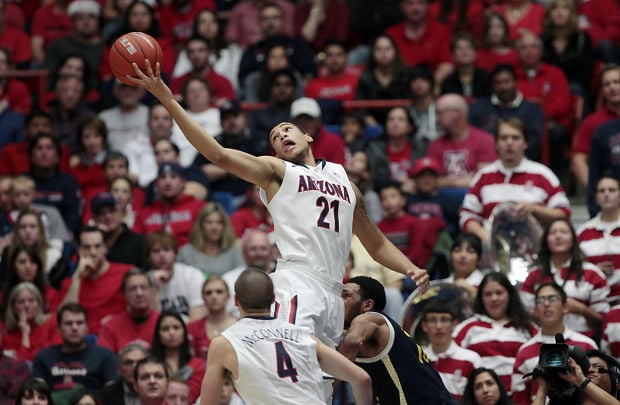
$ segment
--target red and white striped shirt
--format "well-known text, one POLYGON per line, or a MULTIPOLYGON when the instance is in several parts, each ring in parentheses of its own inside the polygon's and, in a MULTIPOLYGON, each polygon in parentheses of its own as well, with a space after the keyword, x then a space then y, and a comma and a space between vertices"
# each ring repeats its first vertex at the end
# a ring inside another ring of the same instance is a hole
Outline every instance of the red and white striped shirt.
MULTIPOLYGON (((542 335, 541 331, 520 347, 516 356, 512 378, 512 400, 514 404, 523 405, 532 403, 538 389, 536 381, 531 378, 523 380, 523 376, 533 371, 538 365, 540 348, 543 343, 555 343, 555 336, 542 335)), ((586 336, 567 328, 562 332, 566 343, 570 346, 577 346, 581 347, 585 350, 598 349, 597 345, 593 340, 586 336)))
POLYGON ((588 261, 597 265, 602 262, 610 261, 614 269, 612 275, 607 278, 607 282, 610 288, 609 302, 620 298, 620 219, 613 222, 602 222, 600 216, 600 212, 598 215, 580 226, 577 231, 580 246, 588 261))
POLYGON ((532 324, 529 330, 516 329, 511 322, 504 324, 495 321, 485 315, 476 314, 459 324, 453 333, 454 341, 462 347, 476 352, 480 355, 482 363, 486 367, 495 370, 503 382, 507 391, 511 394, 511 378, 516 354, 521 345, 527 341, 537 332, 537 328, 532 324))
POLYGON ((469 377, 472 371, 481 366, 481 359, 479 354, 471 350, 462 348, 453 341, 446 351, 439 353, 434 352, 431 345, 424 348, 425 353, 427 354, 432 365, 439 374, 447 389, 454 397, 460 401, 461 399, 469 377))
MULTIPOLYGON (((596 312, 603 314, 610 310, 607 298, 609 291, 605 275, 594 264, 587 262, 583 262, 583 275, 578 282, 574 273, 569 274, 570 260, 563 265, 560 271, 552 263, 551 268, 552 276, 546 276, 542 278, 542 269, 535 267, 531 269, 527 278, 521 286, 520 295, 524 306, 531 312, 535 308, 534 294, 538 285, 544 282, 554 282, 563 287, 568 297, 576 300, 586 305, 596 312)), ((567 313, 564 319, 567 327, 590 337, 595 336, 596 330, 591 328, 583 315, 572 313, 567 313)))
POLYGON ((601 350, 612 355, 616 358, 620 358, 620 305, 616 305, 610 309, 610 310, 604 317, 603 321, 601 345, 601 350))
POLYGON ((570 203, 556 175, 546 166, 524 158, 517 167, 510 169, 505 168, 499 159, 479 170, 473 179, 469 190, 464 199, 460 212, 460 223, 461 229, 465 229, 466 223, 471 220, 479 221, 483 225, 490 216, 494 207, 500 203, 524 201, 561 209, 570 217, 570 203))

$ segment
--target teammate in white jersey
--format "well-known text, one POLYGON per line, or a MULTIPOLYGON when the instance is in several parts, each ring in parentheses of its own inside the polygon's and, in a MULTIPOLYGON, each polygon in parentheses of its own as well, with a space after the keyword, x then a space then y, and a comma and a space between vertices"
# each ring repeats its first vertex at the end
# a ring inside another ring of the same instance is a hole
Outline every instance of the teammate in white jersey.
POLYGON ((223 332, 211 342, 201 394, 201 405, 214 404, 220 397, 225 374, 230 372, 236 389, 246 404, 251 405, 293 404, 320 405, 325 403, 321 369, 351 384, 356 405, 372 404, 372 392, 370 378, 366 372, 310 334, 308 329, 270 317, 270 307, 274 297, 274 287, 271 279, 264 271, 250 268, 242 273, 235 284, 235 303, 239 306, 241 319, 223 332))
POLYGON ((350 249, 351 232, 355 233, 373 258, 385 267, 410 276, 422 290, 428 287, 429 277, 426 271, 417 267, 386 238, 368 216, 359 190, 348 181, 344 169, 339 165, 315 160, 310 145, 313 139, 291 123, 280 123, 273 128, 268 138, 276 156, 257 157, 238 150, 223 147, 190 117, 174 98, 171 91, 161 80, 159 68, 153 73, 148 62, 148 71, 145 75, 134 65, 137 78, 130 79, 135 83, 147 89, 167 108, 189 141, 210 161, 228 172, 262 188, 262 196, 273 218, 277 244, 282 256, 275 271, 276 298, 275 315, 283 320, 310 328, 311 332, 333 348, 339 339, 345 311, 340 297, 346 259, 350 249))

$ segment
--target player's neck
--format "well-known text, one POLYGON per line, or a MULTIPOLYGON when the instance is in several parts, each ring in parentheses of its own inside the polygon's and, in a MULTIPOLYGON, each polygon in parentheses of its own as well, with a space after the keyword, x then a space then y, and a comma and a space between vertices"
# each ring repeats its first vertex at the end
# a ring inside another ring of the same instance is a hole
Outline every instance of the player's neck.
POLYGON ((240 314, 241 318, 252 317, 270 317, 271 313, 269 309, 257 310, 249 310, 247 311, 241 308, 240 309, 240 314))

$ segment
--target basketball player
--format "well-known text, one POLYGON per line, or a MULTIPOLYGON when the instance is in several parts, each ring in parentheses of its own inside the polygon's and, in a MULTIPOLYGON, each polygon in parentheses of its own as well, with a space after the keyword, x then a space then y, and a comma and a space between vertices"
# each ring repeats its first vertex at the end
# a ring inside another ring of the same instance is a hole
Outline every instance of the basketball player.
POLYGON ((439 374, 434 370, 425 352, 410 336, 403 331, 398 323, 379 312, 385 307, 386 299, 384 288, 377 280, 363 275, 349 279, 342 294, 345 307, 345 333, 338 349, 345 356, 354 361, 369 373, 372 379, 373 391, 380 404, 433 404, 442 405, 459 403, 449 392, 444 385, 439 374))
POLYGON ((340 296, 346 260, 349 253, 353 231, 374 259, 385 267, 410 276, 423 291, 428 287, 429 277, 426 271, 417 267, 386 238, 368 216, 359 189, 350 183, 342 166, 324 161, 315 161, 310 145, 313 139, 291 123, 284 122, 275 126, 268 137, 275 156, 257 157, 238 150, 223 147, 187 114, 161 79, 159 63, 154 74, 147 60, 148 71, 146 75, 134 64, 137 78, 126 77, 151 92, 169 111, 187 138, 208 160, 232 174, 261 187, 261 196, 273 219, 277 246, 282 254, 273 277, 276 290, 275 316, 291 323, 308 327, 314 335, 330 347, 335 347, 339 339, 344 318, 343 304, 340 296))
POLYGON ((218 403, 226 373, 231 373, 237 392, 248 405, 294 404, 319 405, 325 403, 322 373, 321 368, 326 372, 351 384, 355 403, 361 405, 372 403, 371 383, 368 374, 337 352, 310 335, 308 329, 270 317, 270 307, 274 297, 274 288, 271 278, 262 270, 250 268, 242 272, 235 284, 235 304, 239 306, 241 319, 223 332, 211 342, 207 364, 207 370, 202 384, 201 405, 218 403))

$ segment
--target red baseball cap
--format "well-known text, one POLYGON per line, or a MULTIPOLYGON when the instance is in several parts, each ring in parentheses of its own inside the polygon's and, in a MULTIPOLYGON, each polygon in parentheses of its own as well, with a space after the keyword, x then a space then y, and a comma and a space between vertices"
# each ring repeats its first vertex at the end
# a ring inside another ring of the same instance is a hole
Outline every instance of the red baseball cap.
POLYGON ((416 160, 412 169, 411 176, 415 177, 422 173, 423 171, 430 170, 436 173, 436 174, 440 174, 441 172, 440 164, 437 161, 437 160, 431 157, 423 157, 416 160))

